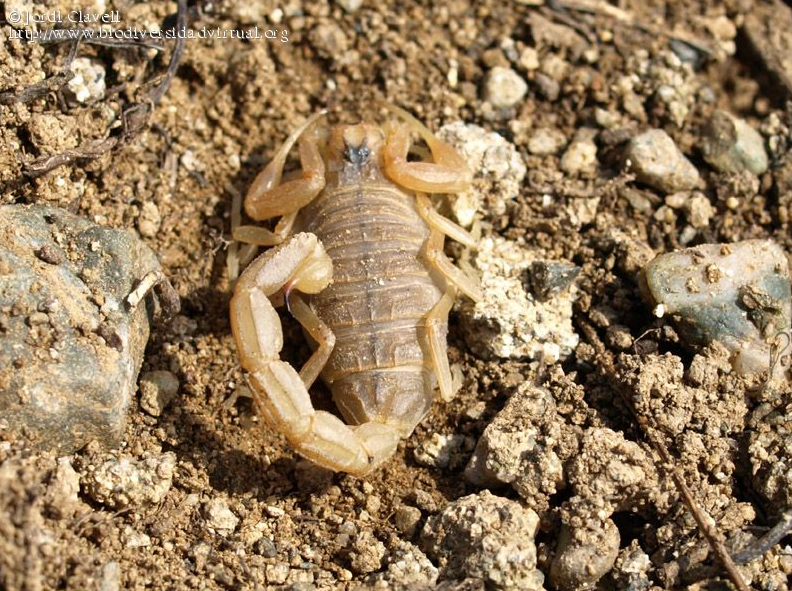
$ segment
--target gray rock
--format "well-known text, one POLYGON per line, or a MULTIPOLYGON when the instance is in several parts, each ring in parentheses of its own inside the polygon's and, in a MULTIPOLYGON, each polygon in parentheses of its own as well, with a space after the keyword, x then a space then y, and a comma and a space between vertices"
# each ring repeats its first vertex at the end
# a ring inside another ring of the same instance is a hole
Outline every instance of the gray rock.
POLYGON ((126 412, 132 396, 149 332, 147 309, 143 304, 131 309, 125 299, 142 275, 159 267, 155 254, 130 232, 101 227, 56 207, 0 206, 0 428, 24 435, 33 447, 69 454, 94 439, 105 446, 117 445, 124 430, 126 412))
POLYGON ((713 115, 704 129, 704 135, 702 139, 702 154, 707 162, 720 172, 729 173, 737 173, 747 170, 758 175, 764 173, 768 167, 768 159, 764 146, 764 141, 761 135, 744 120, 735 117, 727 112, 718 110, 713 115))
POLYGON ((538 260, 533 262, 530 268, 529 281, 531 292, 538 301, 544 302, 569 288, 580 273, 581 268, 567 261, 538 260))
POLYGON ((628 148, 627 155, 631 169, 635 173, 638 180, 659 190, 668 193, 697 188, 701 183, 699 172, 691 162, 680 151, 671 137, 664 131, 660 129, 652 129, 632 139, 628 148))
MULTIPOLYGON (((725 346, 732 354, 733 367, 742 374, 768 370, 772 346, 780 333, 789 333, 792 317, 792 300, 788 264, 784 251, 770 240, 750 240, 732 244, 706 244, 658 256, 648 264, 644 272, 644 294, 653 305, 657 316, 670 315, 687 346, 695 350, 716 341, 725 346)), ((777 372, 785 371, 781 362, 774 367, 777 372)))
POLYGON ((415 532, 422 515, 420 509, 410 506, 404 505, 395 510, 394 521, 397 528, 408 539, 412 538, 415 532))
POLYGON ((536 550, 534 539, 539 523, 539 518, 533 510, 525 508, 515 501, 495 496, 485 490, 481 493, 467 496, 451 503, 439 514, 428 519, 421 535, 421 546, 429 556, 435 558, 440 569, 440 579, 469 577, 484 579, 487 589, 506 590, 543 591, 544 576, 536 567, 536 550))

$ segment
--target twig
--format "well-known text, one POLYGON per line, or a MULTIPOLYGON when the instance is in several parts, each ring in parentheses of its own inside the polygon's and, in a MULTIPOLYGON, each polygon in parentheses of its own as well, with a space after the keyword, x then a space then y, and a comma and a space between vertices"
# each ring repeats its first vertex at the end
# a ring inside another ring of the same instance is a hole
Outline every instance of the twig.
POLYGON ((187 15, 186 0, 178 0, 176 43, 166 71, 141 98, 138 102, 125 106, 121 113, 122 124, 122 134, 89 143, 87 146, 81 146, 53 156, 45 156, 23 164, 23 174, 28 177, 35 178, 47 173, 62 165, 78 160, 93 160, 127 143, 144 131, 155 106, 168 90, 178 68, 179 62, 184 51, 187 35, 177 33, 186 29, 187 15))
POLYGON ((167 319, 173 317, 180 311, 181 305, 179 297, 177 292, 163 272, 158 269, 147 272, 137 285, 127 297, 127 302, 131 309, 137 307, 140 303, 152 289, 155 289, 160 301, 163 315, 167 319))
POLYGON ((787 535, 792 531, 792 508, 788 508, 782 514, 779 522, 762 537, 754 543, 744 548, 731 556, 736 564, 744 564, 760 557, 777 544, 787 535))
POLYGON ((152 49, 159 51, 164 50, 164 46, 153 39, 141 38, 128 38, 120 39, 112 37, 97 37, 93 35, 93 31, 89 31, 84 29, 54 29, 46 32, 37 41, 42 44, 57 44, 78 41, 91 45, 111 47, 118 47, 152 49))
POLYGON ((685 481, 684 477, 675 464, 665 444, 658 435, 655 427, 649 424, 650 418, 639 414, 632 401, 633 390, 619 379, 612 353, 607 349, 590 323, 580 318, 578 323, 589 343, 595 348, 601 369, 605 377, 615 385, 633 414, 642 431, 663 462, 664 467, 671 477, 688 509, 691 513, 704 537, 726 572, 733 585, 740 591, 749 591, 723 542, 721 532, 713 525, 714 521, 699 505, 685 481))
POLYGON ((73 78, 74 74, 71 70, 66 70, 58 73, 37 83, 31 85, 18 92, 10 91, 6 91, 0 92, 0 105, 11 105, 15 103, 28 103, 49 93, 57 90, 66 84, 73 78))
POLYGON ((638 21, 632 13, 614 6, 603 0, 556 0, 551 4, 555 10, 563 9, 578 12, 598 14, 611 18, 627 26, 636 28, 646 33, 685 43, 704 55, 711 56, 714 52, 705 42, 688 36, 683 36, 677 33, 671 33, 661 28, 651 26, 638 21))

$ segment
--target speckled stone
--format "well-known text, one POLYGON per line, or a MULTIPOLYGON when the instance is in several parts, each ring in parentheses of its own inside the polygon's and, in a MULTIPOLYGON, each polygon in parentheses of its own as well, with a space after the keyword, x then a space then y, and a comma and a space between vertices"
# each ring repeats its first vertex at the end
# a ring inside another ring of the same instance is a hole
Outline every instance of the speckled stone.
POLYGON ((105 446, 115 446, 120 439, 149 332, 147 309, 143 303, 131 310, 125 299, 142 276, 159 265, 154 253, 130 232, 102 227, 55 207, 10 205, 0 207, 0 429, 26 436, 33 448, 53 450, 61 454, 72 453, 93 439, 105 446))

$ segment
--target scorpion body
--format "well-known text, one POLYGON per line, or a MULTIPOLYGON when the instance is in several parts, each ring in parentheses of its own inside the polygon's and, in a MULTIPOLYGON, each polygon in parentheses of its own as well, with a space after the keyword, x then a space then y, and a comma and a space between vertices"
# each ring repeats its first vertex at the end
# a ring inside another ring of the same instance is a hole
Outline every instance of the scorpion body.
POLYGON ((300 454, 325 467, 362 476, 392 455, 400 439, 409 435, 427 412, 438 390, 445 400, 453 395, 446 348, 447 317, 458 290, 475 299, 480 297, 477 283, 453 266, 441 250, 446 234, 472 247, 475 243, 468 233, 436 212, 426 194, 464 190, 471 176, 460 156, 405 112, 392 108, 407 124, 387 126, 384 130, 368 124, 313 127, 321 113, 296 130, 253 183, 245 199, 246 212, 255 220, 281 217, 273 232, 259 229, 260 244, 275 245, 249 265, 239 279, 231 305, 231 321, 243 368, 248 371, 253 396, 262 414, 281 431, 300 454), (285 301, 312 342, 314 353, 298 373, 278 356, 284 339, 273 304, 285 301), (331 413, 315 410, 307 390, 319 374, 330 387, 336 405, 350 426, 331 413), (416 131, 428 144, 433 162, 407 162, 411 131, 416 131), (282 170, 290 148, 299 141, 302 170, 281 182, 282 170))

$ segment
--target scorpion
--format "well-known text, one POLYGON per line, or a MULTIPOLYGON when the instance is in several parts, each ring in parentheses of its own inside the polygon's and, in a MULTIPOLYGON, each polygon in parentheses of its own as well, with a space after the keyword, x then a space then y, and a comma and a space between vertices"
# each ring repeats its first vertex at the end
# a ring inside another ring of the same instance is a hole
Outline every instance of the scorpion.
POLYGON ((429 410, 437 389, 442 400, 450 400, 454 393, 447 351, 448 315, 459 291, 477 302, 481 297, 479 282, 454 265, 442 250, 446 235, 471 248, 476 246, 472 235, 434 209, 429 194, 463 192, 470 184, 473 176, 459 153, 404 110, 390 105, 386 107, 399 118, 386 124, 318 125, 328 112, 320 111, 295 130, 255 178, 244 199, 245 212, 254 222, 279 218, 273 230, 242 225, 236 239, 273 247, 250 263, 238 279, 230 305, 231 326, 242 368, 246 371, 254 402, 263 417, 284 435, 296 452, 319 466, 363 477, 394 454, 399 440, 408 437, 429 410), (314 350, 299 372, 279 357, 284 336, 275 307, 284 303, 301 326, 314 350), (331 391, 333 401, 349 426, 333 413, 314 409, 308 390, 320 375, 331 391), (414 131, 429 147, 421 161, 408 159, 414 131), (300 169, 284 176, 282 171, 289 153, 298 144, 300 169), (245 239, 244 228, 258 231, 245 239))

